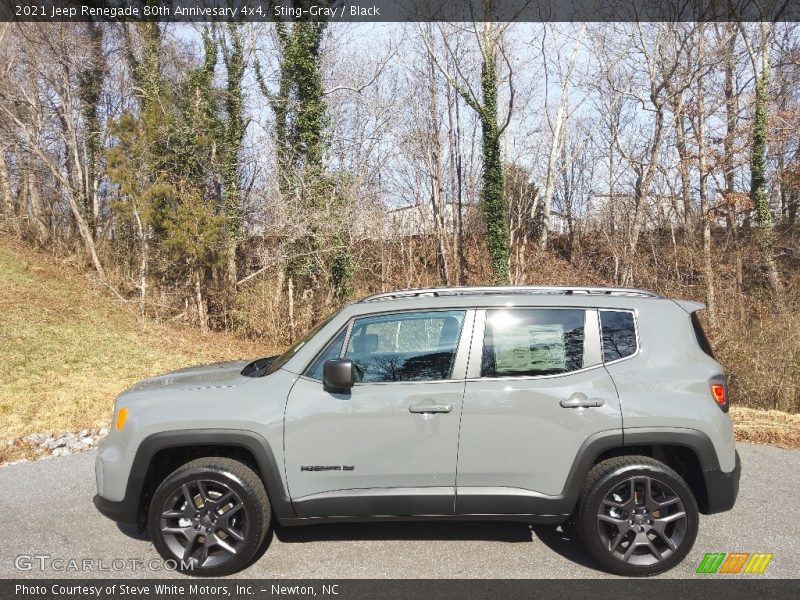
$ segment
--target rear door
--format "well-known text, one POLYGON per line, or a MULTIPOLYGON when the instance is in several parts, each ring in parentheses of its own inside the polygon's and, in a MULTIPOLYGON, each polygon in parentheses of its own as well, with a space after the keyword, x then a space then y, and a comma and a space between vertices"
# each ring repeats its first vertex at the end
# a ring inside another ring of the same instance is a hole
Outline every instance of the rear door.
POLYGON ((540 514, 542 497, 561 495, 570 470, 581 446, 592 434, 603 431, 622 431, 621 411, 615 387, 601 361, 598 310, 569 308, 503 308, 477 311, 475 330, 464 399, 458 462, 457 513, 540 514))
POLYGON ((438 311, 413 311, 358 317, 339 333, 293 387, 288 400, 285 421, 285 456, 289 490, 298 516, 448 515, 454 512, 458 428, 474 310, 446 310, 438 311), (324 360, 337 357, 351 358, 356 366, 357 382, 348 395, 324 391, 321 379, 324 360))

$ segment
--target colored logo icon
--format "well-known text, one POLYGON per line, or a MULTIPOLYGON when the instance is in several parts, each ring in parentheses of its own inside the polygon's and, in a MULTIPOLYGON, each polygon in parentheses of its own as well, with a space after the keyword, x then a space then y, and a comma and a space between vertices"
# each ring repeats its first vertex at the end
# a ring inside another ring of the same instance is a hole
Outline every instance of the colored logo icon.
POLYGON ((730 553, 718 552, 716 553, 706 553, 704 557, 697 568, 696 572, 705 574, 720 573, 734 574, 743 573, 763 573, 773 557, 773 553, 730 553))

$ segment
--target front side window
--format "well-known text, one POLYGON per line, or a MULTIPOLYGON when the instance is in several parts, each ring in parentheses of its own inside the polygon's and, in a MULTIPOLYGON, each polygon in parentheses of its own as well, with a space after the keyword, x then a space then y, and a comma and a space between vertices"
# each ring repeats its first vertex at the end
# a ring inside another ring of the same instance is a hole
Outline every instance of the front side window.
POLYGON ((305 375, 311 378, 321 381, 323 378, 324 364, 327 360, 336 359, 340 357, 347 331, 346 327, 333 339, 307 370, 305 375))
POLYGON ((537 376, 567 373, 581 369, 583 365, 583 351, 585 310, 574 309, 502 309, 487 311, 481 367, 481 377, 537 376))
POLYGON ((610 362, 631 356, 637 352, 637 340, 635 323, 633 313, 629 311, 621 311, 601 310, 600 315, 602 334, 603 357, 605 362, 610 362))
POLYGON ((435 311, 371 316, 354 321, 351 334, 344 357, 352 360, 355 366, 357 381, 364 382, 429 381, 451 379, 452 372, 465 315, 465 311, 435 311))

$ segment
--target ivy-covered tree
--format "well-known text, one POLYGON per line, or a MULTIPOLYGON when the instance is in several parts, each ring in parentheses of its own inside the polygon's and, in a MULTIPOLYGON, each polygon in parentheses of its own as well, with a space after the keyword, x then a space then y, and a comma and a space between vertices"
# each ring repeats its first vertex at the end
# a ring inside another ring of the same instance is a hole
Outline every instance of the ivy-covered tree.
MULTIPOLYGON (((326 25, 324 20, 308 17, 289 24, 279 21, 275 23, 280 52, 280 61, 277 91, 270 90, 257 63, 256 76, 275 116, 275 138, 277 154, 279 190, 284 198, 294 198, 310 216, 308 230, 303 238, 292 243, 287 249, 286 275, 291 287, 298 286, 316 291, 321 282, 328 280, 338 298, 351 295, 355 264, 342 231, 322 231, 319 226, 326 212, 339 203, 339 197, 333 176, 327 172, 324 162, 330 143, 327 133, 328 118, 322 72, 322 57, 321 48, 326 25)), ((295 6, 308 9, 308 1, 298 0, 295 6)))
MULTIPOLYGON (((481 202, 486 228, 486 240, 491 260, 493 279, 496 284, 507 284, 509 280, 509 231, 507 219, 507 204, 504 194, 504 175, 500 139, 503 132, 509 123, 514 99, 514 89, 510 88, 508 113, 504 122, 500 123, 498 104, 498 59, 503 56, 502 29, 495 23, 486 21, 480 29, 475 29, 481 57, 480 97, 473 93, 471 87, 455 77, 439 59, 431 35, 424 38, 428 52, 441 72, 470 108, 474 110, 481 124, 482 170, 481 202)), ((493 12, 493 0, 484 0, 485 15, 493 12)), ((452 51, 445 38, 445 48, 452 51)))
POLYGON ((746 35, 745 39, 752 62, 755 78, 755 98, 750 163, 751 178, 750 195, 753 204, 758 243, 762 261, 768 282, 778 305, 782 303, 782 286, 774 254, 774 243, 775 239, 767 189, 766 171, 768 127, 768 108, 771 64, 769 43, 771 35, 771 27, 763 21, 760 25, 760 44, 757 50, 753 48, 746 35))
POLYGON ((497 55, 495 45, 496 41, 490 36, 486 35, 481 76, 482 105, 476 107, 480 118, 482 133, 482 154, 483 160, 482 183, 482 202, 487 231, 487 243, 492 263, 492 267, 495 283, 502 284, 509 282, 509 235, 506 217, 506 201, 504 195, 504 177, 500 143, 500 128, 498 124, 498 110, 497 55))

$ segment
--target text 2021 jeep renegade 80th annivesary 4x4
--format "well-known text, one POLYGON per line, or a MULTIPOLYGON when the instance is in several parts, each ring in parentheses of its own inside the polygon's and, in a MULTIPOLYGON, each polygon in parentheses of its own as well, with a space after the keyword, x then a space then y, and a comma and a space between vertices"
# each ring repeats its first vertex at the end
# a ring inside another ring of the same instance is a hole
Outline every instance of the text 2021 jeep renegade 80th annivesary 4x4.
POLYGON ((243 569, 257 556, 273 517, 284 526, 336 521, 449 519, 504 520, 555 524, 573 520, 590 554, 607 570, 624 575, 651 575, 670 569, 688 554, 698 531, 699 515, 730 510, 737 497, 740 469, 728 407, 727 382, 723 367, 715 361, 696 314, 703 304, 666 299, 648 291, 610 288, 476 287, 400 291, 376 295, 348 305, 314 329, 281 356, 186 369, 141 381, 116 399, 113 432, 103 441, 96 461, 97 509, 114 520, 147 528, 158 553, 197 575, 224 575, 243 569))

